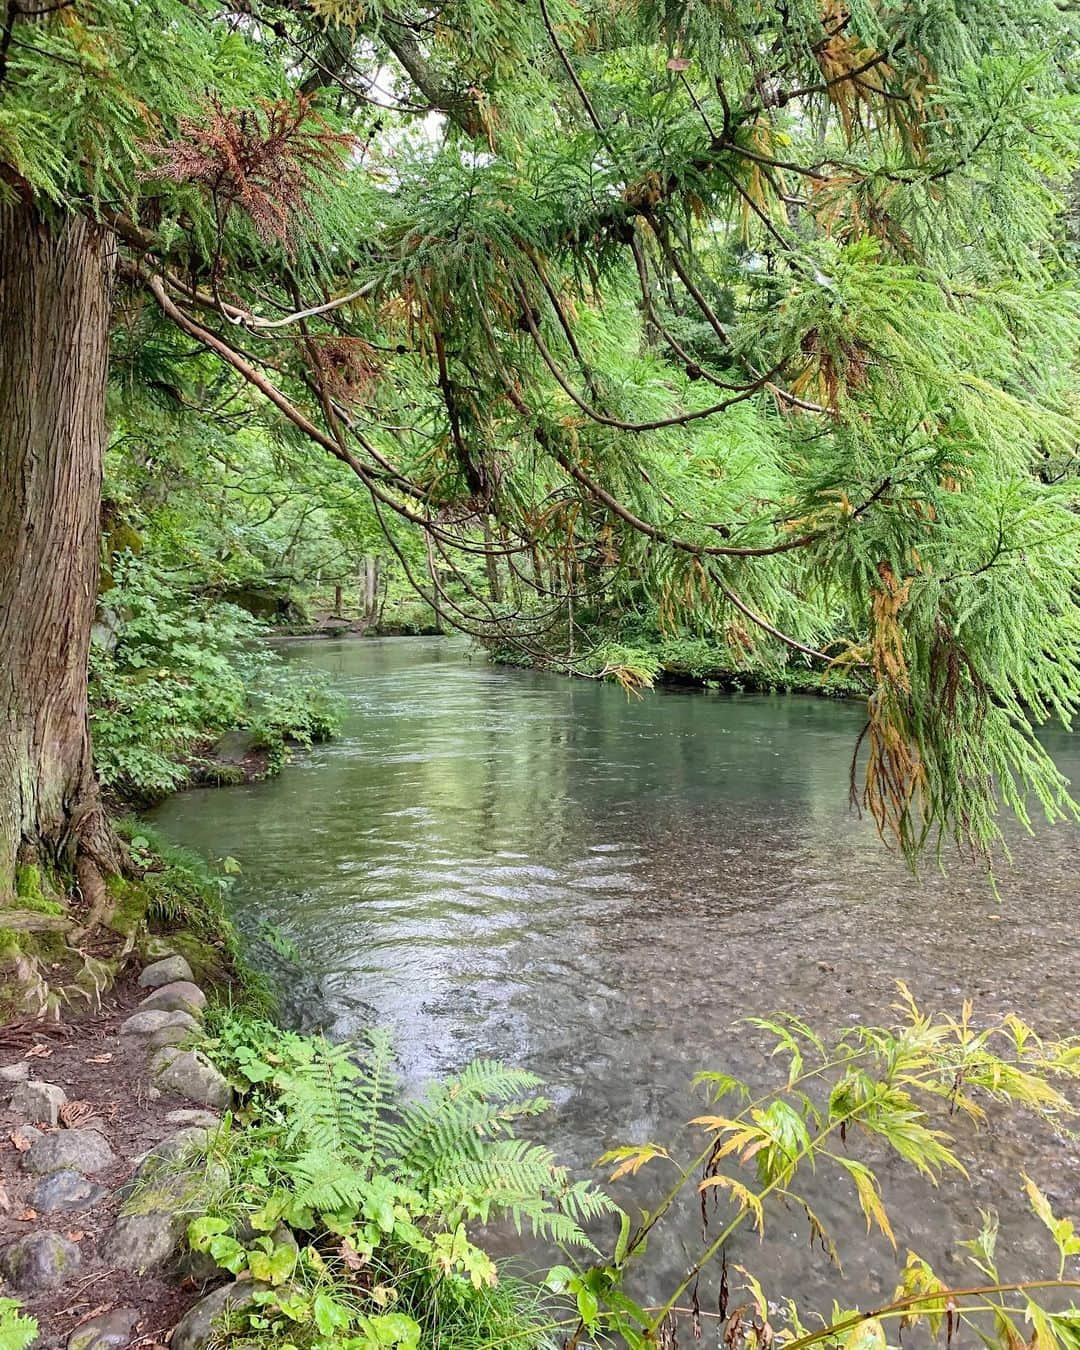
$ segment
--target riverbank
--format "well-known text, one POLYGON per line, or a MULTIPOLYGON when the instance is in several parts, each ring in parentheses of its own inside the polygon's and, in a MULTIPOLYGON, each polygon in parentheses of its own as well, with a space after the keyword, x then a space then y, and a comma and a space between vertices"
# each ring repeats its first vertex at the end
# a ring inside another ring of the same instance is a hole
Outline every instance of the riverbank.
POLYGON ((21 929, 18 958, 23 983, 9 980, 6 1024, 0 1030, 0 1278, 22 1308, 0 1321, 16 1344, 84 1350, 162 1345, 172 1330, 173 1350, 198 1350, 210 1335, 195 1335, 201 1317, 183 1320, 216 1274, 184 1256, 188 1223, 211 1199, 214 1177, 207 1149, 211 1137, 225 1128, 234 1089, 205 1053, 203 1024, 210 1002, 268 1007, 266 991, 242 963, 234 933, 221 911, 219 882, 193 857, 155 850, 137 825, 127 827, 130 873, 110 881, 110 910, 87 934, 55 915, 50 929, 21 929), (79 962, 95 976, 92 985, 70 973, 79 962), (36 1321, 37 1339, 14 1341, 21 1320, 26 1335, 36 1321))
POLYGON ((221 1111, 232 1103, 232 1089, 198 1047, 206 999, 185 959, 177 953, 126 969, 94 1013, 70 1022, 21 1024, 0 1030, 0 1077, 7 1092, 7 1107, 0 1111, 6 1207, 0 1218, 0 1275, 38 1327, 40 1349, 103 1350, 109 1346, 163 1344, 171 1333, 174 1350, 205 1345, 208 1339, 184 1334, 198 1316, 187 1312, 204 1298, 202 1275, 182 1254, 188 1219, 198 1213, 212 1178, 199 1154, 222 1125, 221 1111))
MULTIPOLYGON (((191 856, 164 847, 130 827, 131 874, 114 888, 117 912, 101 916, 106 929, 124 919, 124 950, 99 965, 101 980, 88 1006, 71 1008, 65 986, 47 986, 47 1006, 0 1029, 0 1348, 45 1350, 202 1349, 218 1344, 301 1346, 317 1350, 416 1350, 423 1329, 464 1350, 479 1344, 537 1344, 536 1326, 553 1296, 498 1270, 497 1262, 466 1235, 465 1223, 511 1211, 543 1236, 584 1245, 580 1223, 612 1209, 605 1196, 570 1178, 548 1149, 507 1138, 507 1124, 547 1110, 530 1075, 487 1062, 470 1067, 406 1107, 398 1093, 389 1036, 373 1029, 340 1046, 287 1030, 272 1018, 268 991, 244 964, 215 879, 191 856)), ((27 945, 21 956, 49 977, 55 965, 27 945)), ((63 935, 75 954, 80 936, 71 929, 63 935)))
POLYGON ((486 646, 487 655, 494 664, 521 669, 534 669, 574 677, 602 678, 624 682, 619 673, 626 671, 628 688, 659 687, 714 690, 721 693, 784 694, 798 693, 828 699, 865 699, 867 690, 848 674, 835 670, 822 670, 805 665, 790 664, 775 668, 740 668, 726 662, 717 648, 707 644, 689 654, 684 650, 668 651, 662 646, 646 649, 600 646, 593 655, 586 654, 574 661, 553 659, 550 663, 529 657, 510 644, 493 643, 486 646))

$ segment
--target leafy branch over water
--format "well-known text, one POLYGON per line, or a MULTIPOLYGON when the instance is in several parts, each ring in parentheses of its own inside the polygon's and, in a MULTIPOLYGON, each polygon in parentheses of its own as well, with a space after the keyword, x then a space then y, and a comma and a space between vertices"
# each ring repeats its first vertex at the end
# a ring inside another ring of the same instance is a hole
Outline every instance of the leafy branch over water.
MULTIPOLYGON (((819 1329, 809 1329, 810 1315, 789 1299, 773 1305, 752 1272, 738 1265, 750 1299, 732 1301, 725 1248, 737 1231, 750 1227, 763 1234, 776 1203, 803 1209, 811 1235, 838 1268, 841 1254, 824 1223, 795 1184, 802 1171, 831 1168, 851 1186, 869 1232, 876 1227, 896 1248, 897 1242, 875 1172, 855 1154, 859 1143, 877 1143, 935 1183, 948 1171, 967 1174, 955 1140, 936 1116, 962 1114, 979 1126, 1004 1106, 1025 1108, 1064 1132, 1077 1109, 1063 1088, 1080 1077, 1080 1044, 1075 1040, 1045 1040, 1013 1013, 978 1028, 969 1002, 958 1017, 926 1015, 901 983, 897 1027, 852 1027, 829 1045, 797 1016, 750 1020, 776 1040, 773 1055, 786 1059, 788 1074, 782 1087, 752 1097, 749 1085, 725 1073, 703 1072, 694 1081, 708 1091, 710 1110, 690 1121, 707 1135, 702 1151, 684 1165, 658 1205, 632 1230, 628 1219, 608 1263, 575 1273, 565 1266, 554 1272, 554 1283, 576 1296, 579 1318, 570 1342, 611 1334, 632 1345, 673 1344, 680 1321, 689 1320, 696 1338, 702 1333, 697 1284, 708 1267, 720 1262, 720 1316, 725 1344, 763 1349, 776 1340, 792 1350, 823 1342, 871 1350, 886 1343, 884 1322, 897 1319, 900 1329, 925 1322, 934 1335, 944 1326, 949 1340, 961 1324, 993 1346, 1075 1347, 1080 1336, 1080 1311, 1052 1311, 1039 1301, 1045 1292, 1080 1289, 1080 1279, 1067 1279, 1068 1264, 1080 1253, 1080 1239, 1072 1221, 1055 1215, 1040 1187, 1025 1175, 1024 1190, 1059 1254, 1056 1278, 1017 1282, 1001 1279, 996 1260, 997 1218, 987 1212, 978 1236, 963 1244, 982 1277, 975 1285, 952 1289, 919 1254, 909 1251, 892 1300, 872 1311, 832 1309, 819 1329), (703 1244, 685 1274, 659 1307, 641 1307, 622 1288, 631 1263, 644 1259, 649 1239, 690 1189, 699 1194, 703 1244)), ((655 1142, 613 1149, 599 1161, 615 1165, 612 1179, 673 1158, 655 1142)))

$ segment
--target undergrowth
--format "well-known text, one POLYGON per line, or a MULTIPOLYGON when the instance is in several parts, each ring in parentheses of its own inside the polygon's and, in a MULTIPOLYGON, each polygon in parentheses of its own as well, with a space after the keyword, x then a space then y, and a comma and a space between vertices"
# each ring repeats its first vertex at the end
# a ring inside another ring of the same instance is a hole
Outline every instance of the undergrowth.
POLYGON ((738 628, 722 631, 674 629, 663 621, 654 604, 639 596, 634 603, 583 606, 574 612, 572 621, 553 625, 540 649, 524 648, 512 636, 488 640, 484 644, 493 660, 516 665, 532 664, 587 677, 615 681, 631 692, 663 683, 685 683, 734 692, 799 692, 828 697, 866 696, 866 688, 841 668, 820 668, 798 653, 760 650, 743 646, 738 628))
POLYGON ((139 876, 120 884, 142 908, 150 932, 167 935, 168 944, 187 959, 197 978, 209 981, 216 996, 251 1012, 271 1013, 276 1005, 265 978, 248 963, 243 946, 224 906, 239 866, 228 857, 210 863, 197 853, 171 843, 147 821, 135 817, 116 821, 117 831, 128 847, 139 876))
POLYGON ((550 1107, 532 1074, 480 1060, 416 1098, 403 1097, 393 1071, 389 1036, 369 1031, 358 1047, 336 1046, 228 1010, 211 1015, 207 1051, 236 1087, 240 1104, 212 1144, 214 1158, 228 1169, 229 1181, 208 1211, 189 1225, 189 1245, 237 1277, 266 1285, 240 1317, 258 1344, 351 1350, 442 1344, 458 1347, 544 1344, 552 1294, 506 1274, 476 1240, 476 1228, 500 1220, 562 1246, 594 1251, 585 1225, 615 1208, 601 1191, 571 1177, 546 1148, 528 1142, 517 1130, 550 1107))
POLYGON ((261 755, 265 773, 275 772, 284 762, 289 744, 305 746, 330 738, 338 728, 338 710, 323 678, 316 672, 292 667, 258 641, 262 628, 240 608, 169 589, 144 562, 129 555, 115 563, 111 587, 101 596, 90 667, 91 718, 97 771, 104 786, 126 800, 149 803, 205 774, 214 744, 228 731, 246 730, 249 749, 261 755))
POLYGON ((1017 1179, 1048 1235, 1043 1265, 1021 1279, 999 1273, 997 1217, 988 1210, 971 1238, 954 1236, 975 1272, 951 1283, 894 1228, 876 1171, 882 1152, 935 1183, 946 1174, 977 1175, 977 1149, 968 1138, 966 1158, 948 1123, 956 1115, 983 1126, 1008 1109, 1020 1109, 1069 1140, 1078 1111, 1070 1092, 1080 1078, 1080 1042, 1044 1039, 1012 1013, 977 1024, 970 1004, 956 1017, 924 1013, 901 985, 897 1020, 890 1026, 855 1026, 828 1043, 796 1016, 749 1020, 772 1041, 781 1076, 762 1090, 717 1069, 696 1076, 708 1104, 690 1123, 703 1140, 688 1160, 648 1140, 612 1149, 597 1164, 613 1166, 610 1181, 664 1167, 669 1178, 636 1220, 588 1182, 573 1180, 548 1151, 519 1135, 548 1106, 530 1073, 480 1060, 416 1097, 403 1095, 393 1072, 388 1036, 371 1030, 352 1048, 285 1031, 265 1021, 218 1007, 209 1016, 207 1052, 231 1079, 239 1102, 206 1147, 206 1175, 217 1177, 204 1210, 188 1224, 188 1245, 254 1294, 229 1314, 221 1344, 293 1350, 475 1350, 612 1344, 673 1350, 684 1333, 735 1350, 807 1350, 818 1343, 836 1350, 885 1350, 916 1326, 952 1345, 959 1332, 996 1350, 1075 1350, 1080 1343, 1080 1233, 1026 1173, 1017 1179), (897 1252, 894 1292, 874 1307, 847 1307, 828 1296, 842 1254, 831 1232, 805 1198, 801 1176, 823 1172, 897 1252), (781 1290, 770 1296, 748 1265, 728 1263, 733 1239, 776 1222, 787 1232, 800 1213, 822 1264, 814 1307, 798 1305, 781 1290), (484 1225, 503 1221, 562 1248, 566 1256, 539 1285, 515 1277, 481 1246, 484 1225), (686 1263, 661 1301, 644 1307, 631 1296, 631 1275, 667 1226, 686 1263), (617 1214, 619 1234, 610 1250, 597 1249, 595 1220, 617 1214), (686 1230, 684 1200, 693 1195, 701 1212, 697 1248, 686 1230), (706 1281, 717 1300, 704 1309, 706 1281))

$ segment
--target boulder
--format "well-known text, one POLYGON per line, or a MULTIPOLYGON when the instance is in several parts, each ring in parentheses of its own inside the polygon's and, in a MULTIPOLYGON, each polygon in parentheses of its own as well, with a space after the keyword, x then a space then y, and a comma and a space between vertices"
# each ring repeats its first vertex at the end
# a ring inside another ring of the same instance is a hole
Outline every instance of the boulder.
POLYGON ((145 1180, 171 1168, 172 1164, 179 1162, 197 1151, 205 1149, 211 1132, 205 1127, 192 1125, 184 1127, 163 1139, 136 1159, 137 1165, 133 1180, 145 1180))
POLYGON ((196 1050, 180 1050, 174 1047, 166 1047, 157 1051, 151 1063, 152 1074, 157 1085, 182 1095, 201 1105, 222 1109, 226 1108, 232 1100, 232 1089, 227 1080, 205 1055, 196 1050))
POLYGON ((215 1290, 194 1305, 175 1328, 169 1342, 170 1350, 205 1350, 215 1338, 215 1333, 227 1325, 230 1314, 237 1313, 250 1304, 257 1294, 268 1286, 249 1281, 225 1285, 215 1290))
POLYGON ((201 1028, 197 1019, 186 1011, 167 1011, 160 1008, 146 1011, 139 1011, 128 1017, 120 1026, 120 1034, 128 1036, 150 1037, 170 1028, 180 1028, 187 1034, 197 1033, 201 1028))
POLYGON ((140 1273, 165 1263, 178 1252, 187 1229, 188 1215, 177 1209, 150 1209, 148 1212, 121 1214, 104 1244, 102 1252, 104 1260, 113 1266, 140 1273))
POLYGON ((151 994, 140 1003, 138 1011, 152 1011, 159 1010, 171 1012, 178 1011, 186 1012, 194 1016, 200 1016, 206 1004, 206 996, 200 988, 190 981, 178 980, 155 989, 151 994))
MULTIPOLYGON (((151 1050, 161 1050, 164 1045, 184 1045, 192 1039, 192 1030, 185 1026, 178 1026, 175 1022, 168 1026, 163 1026, 159 1030, 151 1032, 146 1039, 146 1049, 151 1050)), ((185 1012, 174 1012, 173 1017, 189 1017, 185 1012)))
POLYGON ((15 1083, 24 1082, 29 1078, 30 1066, 28 1061, 24 1060, 16 1063, 0 1067, 0 1082, 7 1083, 15 1083))
POLYGON ((79 1269, 82 1260, 78 1246, 57 1232, 43 1231, 29 1234, 8 1245, 0 1254, 0 1271, 15 1289, 29 1293, 57 1288, 79 1269))
POLYGON ((23 1156, 23 1167, 31 1173, 46 1174, 65 1168, 91 1175, 113 1166, 118 1160, 105 1138, 97 1130, 85 1128, 61 1131, 51 1134, 45 1134, 34 1141, 31 1147, 23 1156))
POLYGON ((194 983, 191 967, 181 955, 169 955, 145 967, 139 976, 138 983, 140 987, 152 990, 177 982, 194 983))
POLYGON ((203 1109, 179 1109, 166 1113, 165 1121, 178 1127, 197 1126, 210 1131, 216 1130, 221 1124, 221 1117, 214 1112, 203 1109))
POLYGON ((67 1341, 67 1350, 120 1350, 128 1345, 139 1318, 138 1310, 128 1307, 121 1307, 93 1318, 83 1323, 72 1332, 67 1341))
POLYGON ((10 1108, 12 1113, 26 1121, 46 1124, 54 1127, 58 1124, 60 1107, 67 1103, 67 1095, 60 1086, 41 1081, 26 1081, 18 1084, 11 1097, 10 1108))
POLYGON ((34 1187, 28 1197, 28 1206, 40 1212, 49 1212, 59 1210, 83 1209, 95 1204, 108 1193, 107 1189, 98 1185, 71 1168, 62 1168, 46 1175, 34 1187))

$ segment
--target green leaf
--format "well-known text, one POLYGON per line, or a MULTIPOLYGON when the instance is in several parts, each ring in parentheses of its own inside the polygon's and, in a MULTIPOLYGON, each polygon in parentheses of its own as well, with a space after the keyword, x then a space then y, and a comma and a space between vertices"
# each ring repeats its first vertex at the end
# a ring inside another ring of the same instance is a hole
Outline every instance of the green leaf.
POLYGON ((882 1322, 875 1318, 868 1318, 852 1329, 845 1335, 842 1343, 845 1350, 886 1350, 887 1342, 882 1322))

